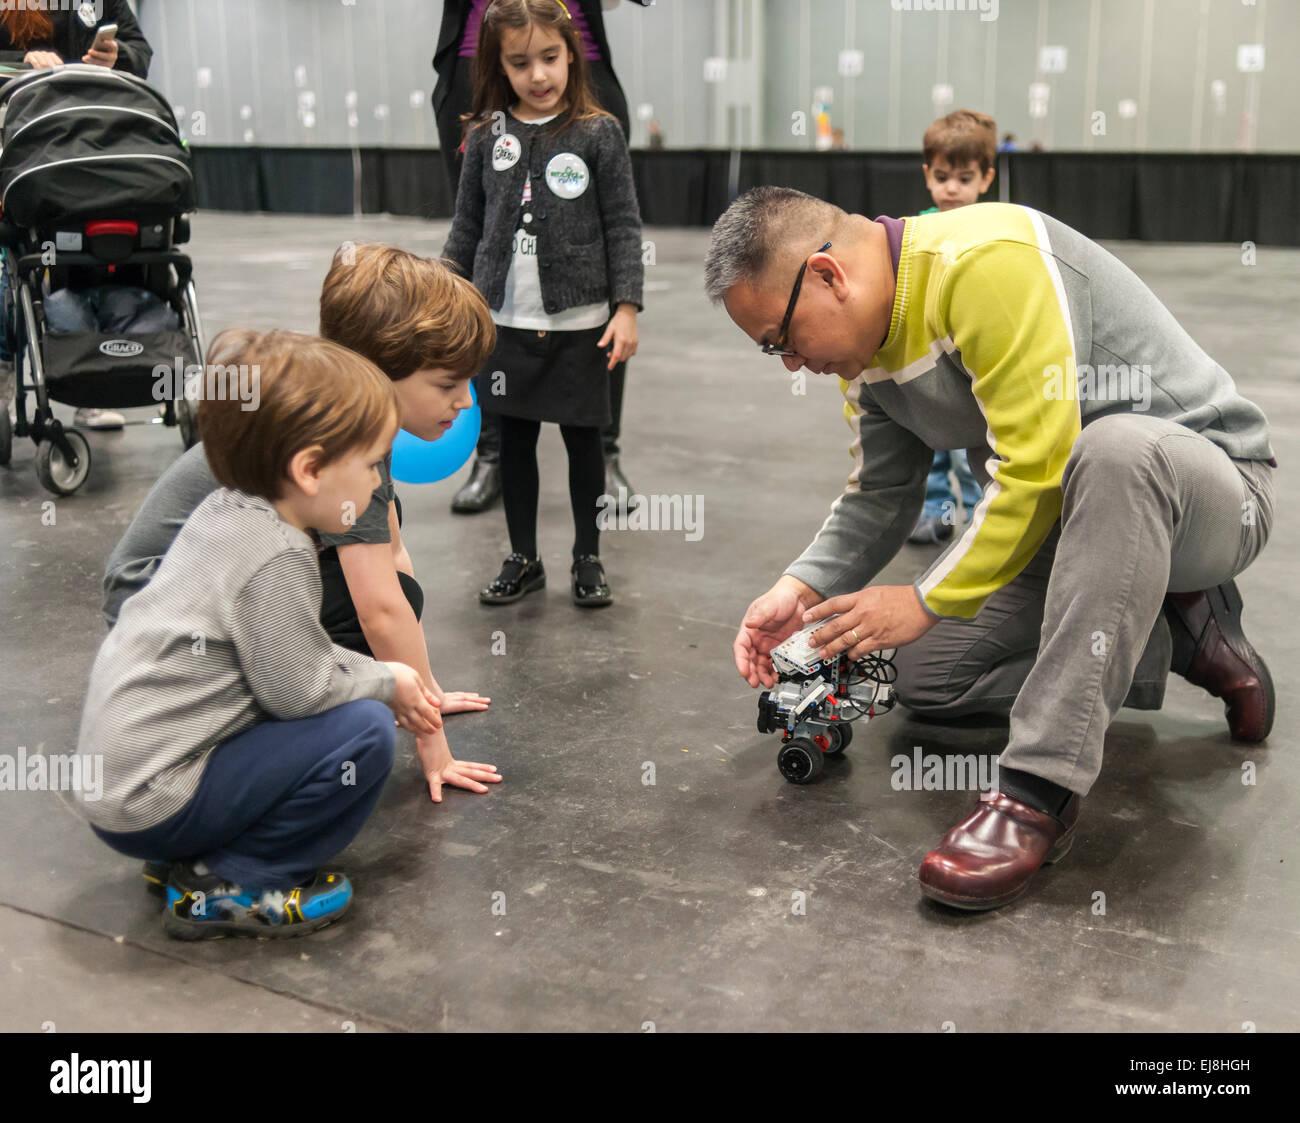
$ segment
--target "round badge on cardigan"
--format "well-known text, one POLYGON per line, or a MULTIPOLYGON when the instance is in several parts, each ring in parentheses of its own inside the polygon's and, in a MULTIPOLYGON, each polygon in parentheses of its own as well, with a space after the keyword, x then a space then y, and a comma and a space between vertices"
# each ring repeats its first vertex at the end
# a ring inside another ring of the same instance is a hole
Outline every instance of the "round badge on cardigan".
POLYGON ((492 151, 492 165, 494 170, 500 172, 508 169, 516 164, 520 158, 522 150, 520 141, 511 134, 504 134, 495 141, 492 151))
POLYGON ((585 192, 590 182, 590 172, 584 161, 577 154, 561 153, 552 158, 546 167, 545 178, 548 186, 555 195, 567 199, 575 199, 585 192))

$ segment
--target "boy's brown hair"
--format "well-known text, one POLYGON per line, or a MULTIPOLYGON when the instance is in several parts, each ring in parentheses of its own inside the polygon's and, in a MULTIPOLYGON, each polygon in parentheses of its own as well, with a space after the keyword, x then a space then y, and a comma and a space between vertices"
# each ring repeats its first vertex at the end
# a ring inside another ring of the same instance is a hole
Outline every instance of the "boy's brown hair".
POLYGON ((284 331, 261 332, 230 328, 212 342, 207 356, 206 385, 222 385, 213 371, 225 371, 232 380, 237 367, 241 381, 251 376, 256 390, 253 409, 238 394, 218 395, 204 392, 198 412, 198 423, 208 463, 216 479, 225 486, 270 499, 279 499, 292 457, 305 448, 320 446, 322 464, 327 464, 358 448, 365 448, 396 432, 399 415, 397 397, 391 382, 372 362, 342 346, 314 336, 284 331))
POLYGON ((961 167, 973 161, 977 162, 981 172, 987 173, 996 160, 997 139, 994 119, 985 114, 963 108, 933 122, 927 129, 923 138, 923 160, 926 165, 932 165, 936 155, 942 155, 952 167, 961 167))
POLYGON ((388 245, 345 243, 335 254, 321 291, 319 334, 367 358, 393 381, 401 380, 422 369, 443 368, 462 381, 479 372, 496 346, 496 332, 486 300, 473 284, 444 262, 418 256, 388 245))
MULTIPOLYGON (((473 91, 470 111, 461 117, 463 138, 473 128, 491 124, 494 113, 506 111, 517 99, 510 81, 501 69, 502 31, 538 27, 557 32, 572 55, 565 94, 567 109, 540 130, 547 135, 558 133, 578 120, 609 114, 601 106, 588 78, 589 68, 584 48, 566 4, 556 0, 493 0, 482 17, 473 69, 473 91)), ((575 5, 577 0, 566 0, 575 5)))

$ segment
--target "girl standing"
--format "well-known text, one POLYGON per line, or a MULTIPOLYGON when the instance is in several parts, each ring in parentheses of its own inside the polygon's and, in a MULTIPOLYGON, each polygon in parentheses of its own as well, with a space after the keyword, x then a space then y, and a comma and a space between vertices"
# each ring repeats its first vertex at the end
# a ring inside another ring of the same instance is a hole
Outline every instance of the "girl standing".
POLYGON ((597 512, 605 476, 601 429, 610 422, 609 371, 637 351, 636 313, 642 309, 641 226, 626 139, 616 119, 599 107, 588 85, 585 56, 568 10, 562 0, 492 0, 480 26, 472 108, 466 119, 465 155, 453 225, 444 253, 485 294, 498 328, 498 346, 475 381, 481 408, 500 417, 502 489, 512 550, 496 579, 479 593, 483 604, 508 604, 545 585, 545 572, 537 548, 538 474, 536 448, 541 422, 559 423, 569 457, 569 489, 576 531, 571 572, 574 603, 595 608, 613 602, 599 554, 597 512))

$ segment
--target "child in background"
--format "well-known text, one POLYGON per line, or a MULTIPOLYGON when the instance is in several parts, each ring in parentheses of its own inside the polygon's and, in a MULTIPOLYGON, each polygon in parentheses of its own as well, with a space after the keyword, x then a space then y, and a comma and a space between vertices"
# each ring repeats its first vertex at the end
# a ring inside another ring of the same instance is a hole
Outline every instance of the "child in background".
POLYGON ((76 751, 103 758, 103 798, 74 804, 100 838, 127 856, 170 860, 163 928, 178 939, 202 939, 229 935, 292 936, 314 931, 344 914, 353 893, 346 875, 317 869, 351 841, 372 811, 394 760, 394 721, 417 734, 432 734, 441 723, 433 696, 412 666, 378 661, 332 643, 320 622, 321 581, 310 528, 341 533, 355 510, 364 510, 399 424, 394 385, 371 362, 340 346, 305 334, 233 332, 221 334, 209 349, 209 364, 247 365, 258 385, 259 408, 246 412, 238 396, 204 398, 197 413, 207 459, 220 484, 186 521, 146 587, 128 599, 94 660, 76 751))
POLYGON ((495 580, 479 593, 482 604, 509 604, 546 584, 537 544, 538 472, 536 450, 541 421, 559 423, 568 454, 570 496, 575 528, 571 573, 573 602, 590 608, 611 604, 612 596, 600 557, 597 509, 606 479, 600 429, 610 422, 609 370, 636 352, 643 279, 640 219, 626 141, 617 120, 599 108, 587 83, 585 56, 567 8, 558 0, 492 0, 480 25, 472 108, 466 119, 465 155, 452 228, 444 252, 486 296, 498 328, 498 346, 476 381, 481 408, 500 415, 502 491, 512 551, 495 580))
MULTIPOLYGON (((928 214, 973 204, 988 190, 995 176, 996 128, 993 118, 971 110, 958 110, 930 124, 923 137, 923 174, 934 205, 920 214, 928 214)), ((949 475, 950 471, 957 481, 967 522, 983 492, 971 471, 965 450, 937 451, 927 483, 926 499, 919 521, 908 540, 913 543, 944 542, 952 537, 956 517, 957 501, 949 475)))

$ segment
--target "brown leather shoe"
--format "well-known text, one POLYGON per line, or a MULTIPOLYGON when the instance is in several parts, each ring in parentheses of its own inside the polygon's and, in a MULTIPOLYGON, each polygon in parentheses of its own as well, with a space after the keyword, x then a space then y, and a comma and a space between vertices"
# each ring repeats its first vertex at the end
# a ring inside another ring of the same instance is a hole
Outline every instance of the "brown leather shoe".
POLYGON ((1241 622, 1242 599, 1233 580, 1201 592, 1167 594, 1164 611, 1175 634, 1174 669, 1189 681, 1223 700, 1231 736, 1235 741, 1262 742, 1272 728, 1275 706, 1274 686, 1265 662, 1244 635, 1241 622))
POLYGON ((1072 844, 1081 801, 1077 794, 1070 796, 1058 819, 998 792, 984 792, 975 811, 947 833, 939 848, 929 853, 921 864, 918 876, 923 894, 932 899, 960 909, 985 910, 1005 905, 1022 894, 1040 866, 1057 862, 1067 854, 1072 844))

